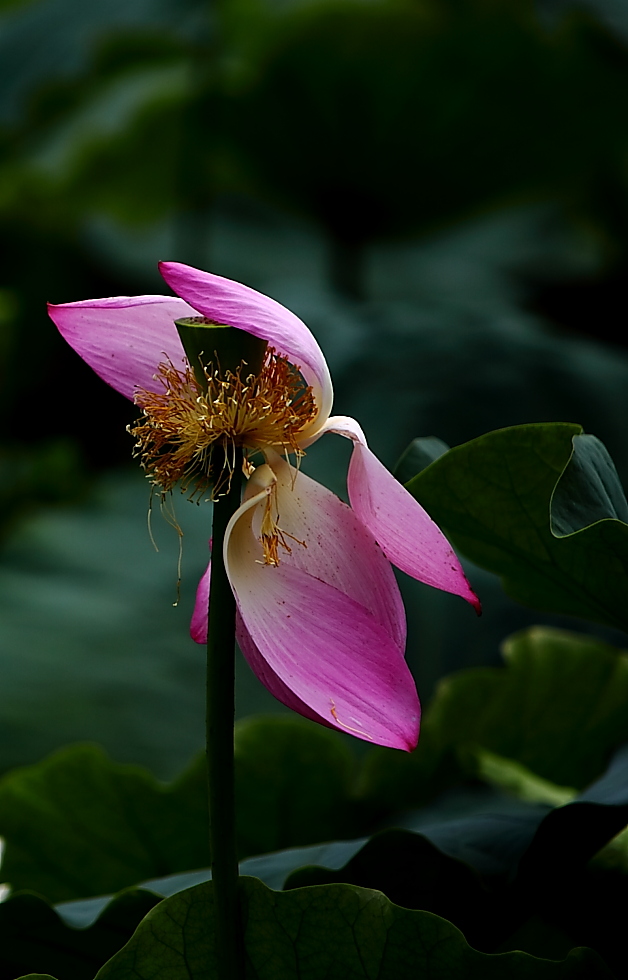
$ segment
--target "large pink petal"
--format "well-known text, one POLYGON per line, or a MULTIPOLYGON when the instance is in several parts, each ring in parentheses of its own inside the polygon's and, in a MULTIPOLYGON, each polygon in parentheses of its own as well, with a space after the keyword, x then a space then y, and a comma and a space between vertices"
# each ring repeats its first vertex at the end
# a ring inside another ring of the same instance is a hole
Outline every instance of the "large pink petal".
MULTIPOLYGON (((292 692, 268 665, 253 642, 238 610, 236 614, 236 639, 246 661, 257 678, 273 696, 298 714, 328 728, 334 728, 327 720, 319 716, 292 692)), ((196 592, 196 602, 190 626, 190 634, 195 643, 207 643, 207 611, 209 603, 209 587, 211 572, 211 561, 198 585, 196 592)))
POLYGON ((393 476, 368 448, 359 425, 352 418, 336 417, 329 420, 324 429, 352 439, 354 446, 348 473, 348 489, 351 506, 359 518, 378 541, 389 560, 408 575, 434 587, 461 596, 473 605, 478 613, 481 609, 480 602, 470 586, 457 558, 445 536, 415 499, 393 476))
MULTIPOLYGON (((244 494, 245 501, 257 494, 264 483, 264 469, 269 472, 276 494, 273 498, 280 527, 288 536, 284 539, 292 551, 279 550, 281 565, 298 568, 344 593, 364 607, 388 633, 400 656, 404 656, 406 636, 406 616, 399 589, 390 563, 373 537, 349 506, 326 488, 291 466, 275 452, 268 450, 266 454, 271 467, 260 467, 249 481, 244 494)), ((199 583, 190 634, 198 642, 206 642, 206 625, 209 590, 209 568, 199 583)), ((257 507, 252 517, 253 535, 259 537, 263 508, 257 507)))
POLYGON ((275 698, 283 704, 300 715, 326 727, 335 728, 340 728, 333 723, 333 718, 328 719, 322 717, 296 696, 271 668, 260 652, 251 638, 238 611, 236 618, 236 638, 243 655, 251 669, 258 679, 275 698))
POLYGON ((420 709, 413 679, 395 643, 369 610, 343 592, 297 567, 282 562, 278 567, 263 564, 262 549, 252 529, 252 517, 258 498, 254 498, 241 508, 229 528, 225 549, 228 571, 244 626, 259 653, 282 684, 312 711, 332 726, 374 743, 412 751, 418 740, 420 709))
MULTIPOLYGON (((335 727, 326 720, 320 717, 294 694, 271 669, 260 653, 247 631, 239 611, 236 614, 236 640, 247 662, 260 681, 277 700, 301 715, 327 727, 335 727)), ((195 606, 190 627, 191 637, 195 642, 205 644, 207 640, 208 610, 211 567, 211 561, 200 581, 197 589, 195 606)))
MULTIPOLYGON (((276 478, 276 504, 280 528, 292 537, 285 539, 291 551, 280 550, 281 565, 297 568, 339 590, 366 608, 388 633, 403 657, 405 649, 406 633, 405 611, 397 583, 389 561, 373 537, 349 506, 328 489, 294 468, 275 452, 267 450, 266 457, 276 478)), ((253 531, 258 536, 262 510, 258 508, 253 518, 253 531)), ((245 494, 245 499, 254 488, 250 485, 245 494)))
POLYGON ((133 401, 136 387, 159 390, 153 379, 159 363, 169 358, 178 367, 185 355, 174 323, 175 319, 196 315, 196 311, 181 299, 174 297, 150 296, 133 297, 116 297, 55 305, 49 304, 49 313, 64 338, 101 378, 126 397, 133 401))
POLYGON ((159 267, 163 278, 173 290, 200 313, 216 322, 233 326, 265 340, 300 368, 308 384, 312 385, 319 416, 304 432, 306 442, 330 415, 333 398, 333 391, 328 367, 322 352, 312 333, 298 317, 274 300, 240 283, 176 262, 162 262, 159 267))

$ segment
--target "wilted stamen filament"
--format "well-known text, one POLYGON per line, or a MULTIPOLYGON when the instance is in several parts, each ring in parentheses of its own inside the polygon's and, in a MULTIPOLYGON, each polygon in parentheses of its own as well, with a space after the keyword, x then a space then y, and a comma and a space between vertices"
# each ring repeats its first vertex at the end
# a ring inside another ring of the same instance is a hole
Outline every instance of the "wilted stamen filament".
POLYGON ((280 563, 279 548, 288 554, 292 554, 292 549, 288 542, 288 538, 302 547, 307 547, 306 542, 298 539, 281 528, 276 510, 276 488, 269 488, 259 531, 259 540, 262 546, 264 560, 258 563, 277 567, 280 563))
POLYGON ((129 431, 136 438, 135 451, 154 484, 164 491, 172 490, 180 481, 184 492, 191 490, 191 497, 204 494, 211 485, 213 496, 219 495, 230 479, 229 461, 236 445, 254 451, 265 446, 301 455, 297 436, 316 415, 316 408, 310 387, 306 385, 298 369, 269 347, 260 375, 245 374, 246 366, 243 362, 235 372, 228 371, 223 375, 212 365, 204 369, 207 385, 206 392, 201 389, 189 365, 179 371, 170 361, 160 364, 156 378, 161 390, 154 392, 143 389, 136 390, 135 402, 143 411, 144 419, 129 431))

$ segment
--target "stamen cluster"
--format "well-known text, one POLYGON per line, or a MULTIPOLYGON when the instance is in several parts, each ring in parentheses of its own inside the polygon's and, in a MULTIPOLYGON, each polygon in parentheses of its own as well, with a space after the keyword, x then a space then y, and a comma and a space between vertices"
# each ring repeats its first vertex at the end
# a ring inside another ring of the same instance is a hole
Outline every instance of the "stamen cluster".
POLYGON ((281 452, 302 455, 298 440, 299 433, 316 415, 317 411, 311 388, 306 385, 298 369, 269 347, 260 375, 246 374, 244 361, 235 372, 227 371, 223 374, 213 363, 205 367, 206 391, 197 381, 189 365, 179 371, 170 361, 160 364, 155 379, 161 384, 159 392, 137 389, 134 402, 142 409, 144 419, 129 430, 136 440, 134 454, 139 457, 153 484, 163 491, 170 491, 180 481, 182 491, 194 498, 203 494, 211 487, 213 497, 219 495, 230 480, 234 447, 240 446, 250 453, 269 445, 281 452))

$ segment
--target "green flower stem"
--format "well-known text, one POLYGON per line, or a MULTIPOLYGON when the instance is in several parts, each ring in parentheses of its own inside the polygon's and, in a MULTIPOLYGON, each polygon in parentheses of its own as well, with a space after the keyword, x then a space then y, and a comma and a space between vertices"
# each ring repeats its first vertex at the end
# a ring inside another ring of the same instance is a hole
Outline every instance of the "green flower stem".
POLYGON ((223 541, 229 520, 240 505, 242 456, 239 448, 229 462, 234 467, 229 492, 218 498, 213 506, 213 531, 211 584, 208 617, 206 745, 208 768, 211 860, 214 894, 214 920, 217 973, 218 980, 241 980, 245 976, 238 901, 238 869, 235 830, 234 766, 235 635, 235 600, 227 577, 223 559, 223 541))

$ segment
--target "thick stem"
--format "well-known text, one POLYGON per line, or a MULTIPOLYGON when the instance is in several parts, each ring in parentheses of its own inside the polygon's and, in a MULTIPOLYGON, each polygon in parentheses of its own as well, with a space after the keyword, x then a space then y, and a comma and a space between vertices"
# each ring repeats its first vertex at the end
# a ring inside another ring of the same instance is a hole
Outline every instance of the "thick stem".
POLYGON ((208 618, 206 746, 208 768, 211 860, 214 897, 214 921, 218 980, 243 980, 244 971, 238 903, 238 870, 235 830, 234 769, 235 628, 235 601, 225 570, 223 558, 223 541, 228 522, 240 504, 242 451, 237 450, 235 459, 229 460, 234 466, 229 492, 214 503, 211 583, 208 618))

